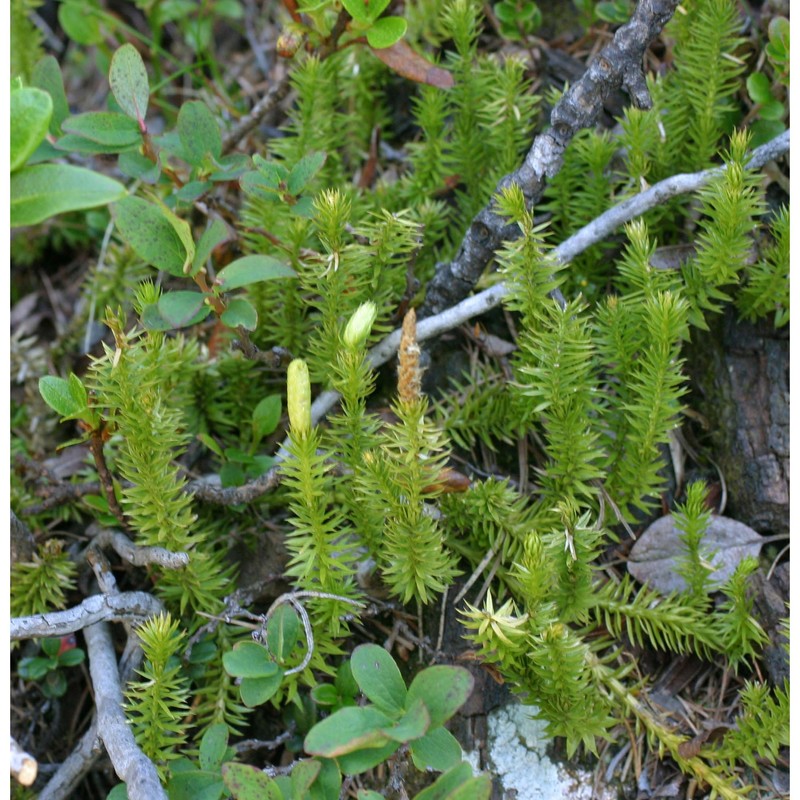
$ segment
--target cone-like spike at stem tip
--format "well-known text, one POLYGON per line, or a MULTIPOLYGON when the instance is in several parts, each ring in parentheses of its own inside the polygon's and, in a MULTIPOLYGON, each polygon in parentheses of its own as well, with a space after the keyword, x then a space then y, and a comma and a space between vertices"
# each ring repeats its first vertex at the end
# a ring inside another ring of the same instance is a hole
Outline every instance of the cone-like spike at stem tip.
POLYGON ((369 334, 377 316, 377 309, 374 303, 370 301, 362 304, 358 307, 349 320, 344 332, 343 339, 344 343, 348 348, 355 349, 362 345, 369 334))
POLYGON ((398 392, 401 402, 412 403, 420 399, 421 391, 420 349, 417 342, 416 331, 416 314, 414 309, 410 309, 405 316, 402 327, 402 335, 399 349, 398 392))
POLYGON ((295 359, 289 364, 287 376, 287 403, 291 429, 294 434, 302 436, 308 433, 311 427, 311 393, 308 367, 305 361, 301 359, 295 359))

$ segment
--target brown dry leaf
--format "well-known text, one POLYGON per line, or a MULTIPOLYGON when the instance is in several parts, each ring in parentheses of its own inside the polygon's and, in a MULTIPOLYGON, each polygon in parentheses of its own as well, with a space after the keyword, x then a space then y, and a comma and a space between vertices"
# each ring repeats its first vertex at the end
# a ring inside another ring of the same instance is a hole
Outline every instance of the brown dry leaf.
POLYGON ((401 39, 390 47, 377 49, 370 48, 375 56, 398 74, 416 82, 428 84, 443 89, 449 89, 455 84, 452 74, 447 70, 433 64, 415 51, 411 47, 407 42, 401 39))
MULTIPOLYGON (((685 546, 681 539, 682 533, 676 526, 672 515, 667 515, 653 522, 638 539, 631 550, 628 563, 628 570, 633 577, 663 594, 686 591, 687 586, 677 567, 685 556, 685 546)), ((709 577, 709 584, 718 586, 728 580, 741 560, 748 556, 757 557, 763 544, 770 539, 761 536, 745 524, 723 516, 713 516, 703 537, 701 551, 714 554, 710 562, 717 568, 709 577)))
POLYGON ((678 746, 678 754, 683 758, 688 759, 697 757, 705 744, 720 740, 723 736, 735 727, 731 724, 717 721, 708 721, 704 730, 699 733, 690 740, 685 741, 678 746))

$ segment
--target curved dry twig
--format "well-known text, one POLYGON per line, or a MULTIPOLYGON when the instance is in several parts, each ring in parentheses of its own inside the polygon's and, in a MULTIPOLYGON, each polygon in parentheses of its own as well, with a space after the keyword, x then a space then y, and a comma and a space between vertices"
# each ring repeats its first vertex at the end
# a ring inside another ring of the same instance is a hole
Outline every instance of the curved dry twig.
POLYGON ((79 605, 63 611, 51 612, 24 617, 11 618, 10 637, 12 641, 32 638, 59 637, 82 630, 91 625, 106 621, 116 621, 138 623, 163 612, 164 608, 160 600, 147 592, 133 591, 117 594, 95 595, 88 597, 79 605))
POLYGON ((287 71, 253 107, 247 115, 243 117, 223 136, 222 145, 223 153, 227 153, 231 150, 266 117, 279 102, 289 93, 290 85, 289 75, 287 71))
POLYGON ((93 538, 89 546, 94 549, 110 547, 124 560, 135 566, 157 565, 167 569, 177 570, 183 568, 189 563, 190 557, 187 552, 173 552, 161 547, 136 545, 122 532, 109 529, 101 529, 93 538))

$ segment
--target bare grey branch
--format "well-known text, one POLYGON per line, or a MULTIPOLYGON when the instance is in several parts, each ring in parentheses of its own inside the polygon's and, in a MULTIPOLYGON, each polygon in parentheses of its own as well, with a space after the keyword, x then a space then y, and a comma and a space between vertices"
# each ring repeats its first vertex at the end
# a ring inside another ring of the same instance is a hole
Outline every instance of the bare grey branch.
POLYGON ((163 606, 159 600, 149 593, 137 591, 110 595, 93 595, 87 598, 79 605, 67 610, 16 618, 11 618, 10 635, 12 641, 31 638, 63 636, 83 629, 98 622, 110 621, 140 622, 163 611, 163 606))
POLYGON ((126 561, 136 566, 144 566, 154 564, 167 569, 181 569, 189 563, 190 557, 186 552, 173 552, 161 547, 136 545, 122 532, 110 529, 101 529, 93 538, 90 546, 101 548, 113 548, 118 555, 126 561))
POLYGON ((154 764, 144 754, 137 745, 123 710, 123 697, 114 647, 108 626, 103 623, 88 626, 84 631, 89 658, 89 664, 97 712, 97 729, 118 776, 126 785, 128 799, 133 800, 169 800, 162 786, 154 764))

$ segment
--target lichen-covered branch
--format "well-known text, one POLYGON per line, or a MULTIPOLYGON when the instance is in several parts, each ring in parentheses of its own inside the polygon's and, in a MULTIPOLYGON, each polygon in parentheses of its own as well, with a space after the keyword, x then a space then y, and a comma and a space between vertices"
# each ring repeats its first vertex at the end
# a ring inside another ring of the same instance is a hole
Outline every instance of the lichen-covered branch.
POLYGON ((154 564, 167 569, 180 569, 189 563, 189 554, 184 552, 173 552, 161 547, 136 545, 122 532, 109 529, 101 529, 93 538, 90 546, 94 548, 112 548, 123 559, 134 566, 145 566, 154 564))
POLYGON ((89 667, 94 691, 99 736, 102 740, 117 774, 126 784, 128 800, 167 800, 167 795, 161 784, 155 766, 138 747, 124 713, 123 706, 124 702, 114 647, 108 626, 104 623, 92 624, 83 631, 89 658, 89 667))
POLYGON ((159 600, 149 593, 138 591, 134 591, 111 595, 93 595, 87 598, 79 605, 63 611, 51 612, 24 617, 12 618, 10 625, 10 637, 12 641, 31 638, 58 637, 73 633, 94 624, 105 621, 139 622, 163 612, 163 606, 159 600))
MULTIPOLYGON (((529 205, 536 203, 544 191, 546 179, 554 176, 560 169, 565 148, 577 132, 594 124, 605 101, 612 92, 622 87, 627 91, 634 105, 640 108, 650 108, 651 103, 642 66, 644 53, 652 40, 658 35, 677 7, 679 0, 639 0, 630 21, 616 31, 612 41, 604 48, 590 65, 580 80, 571 86, 551 112, 551 126, 536 137, 521 167, 500 181, 497 189, 516 183, 520 186, 529 205)), ((455 260, 437 263, 436 273, 428 286, 425 300, 419 311, 420 318, 432 316, 457 303, 467 296, 502 243, 517 236, 518 229, 496 214, 493 199, 472 219, 455 260)))

